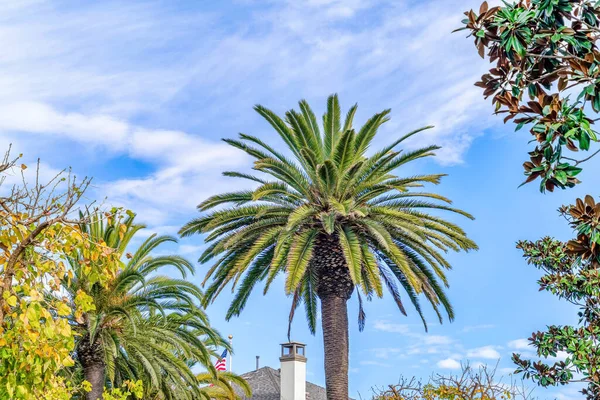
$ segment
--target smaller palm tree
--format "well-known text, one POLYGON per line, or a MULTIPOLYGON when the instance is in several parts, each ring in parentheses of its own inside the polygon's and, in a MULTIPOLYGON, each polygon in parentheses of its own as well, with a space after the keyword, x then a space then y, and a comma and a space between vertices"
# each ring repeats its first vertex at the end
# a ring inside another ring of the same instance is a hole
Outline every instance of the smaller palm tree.
POLYGON ((217 377, 211 361, 216 346, 229 348, 227 341, 210 326, 207 314, 198 306, 204 296, 198 287, 183 279, 177 279, 157 274, 165 268, 171 267, 179 270, 183 278, 194 271, 192 265, 185 259, 176 255, 152 256, 153 252, 163 244, 176 241, 173 237, 151 235, 133 252, 125 253, 135 235, 144 225, 134 224, 134 213, 124 217, 91 214, 81 229, 93 239, 122 254, 126 254, 126 260, 114 279, 105 286, 88 283, 82 271, 88 261, 82 257, 68 260, 73 273, 73 279, 63 281, 63 287, 73 300, 81 290, 90 295, 93 301, 94 309, 80 316, 73 316, 73 327, 81 334, 76 346, 76 359, 82 368, 84 377, 92 386, 92 390, 85 395, 88 400, 100 400, 105 384, 117 388, 125 380, 143 380, 146 391, 161 399, 196 399, 203 395, 198 380, 191 368, 197 364, 203 365, 210 375, 217 377))

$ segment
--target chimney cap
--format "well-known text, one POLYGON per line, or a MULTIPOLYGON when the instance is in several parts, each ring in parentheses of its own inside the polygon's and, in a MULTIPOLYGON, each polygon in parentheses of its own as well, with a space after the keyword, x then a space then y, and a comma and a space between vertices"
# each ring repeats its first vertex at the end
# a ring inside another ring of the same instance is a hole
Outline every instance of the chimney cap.
POLYGON ((306 362, 305 344, 298 342, 294 342, 289 342, 281 344, 281 354, 280 361, 297 361, 306 362))
POLYGON ((299 342, 295 341, 290 341, 288 342, 279 344, 282 346, 297 344, 296 345, 306 346, 306 344, 304 343, 299 342))

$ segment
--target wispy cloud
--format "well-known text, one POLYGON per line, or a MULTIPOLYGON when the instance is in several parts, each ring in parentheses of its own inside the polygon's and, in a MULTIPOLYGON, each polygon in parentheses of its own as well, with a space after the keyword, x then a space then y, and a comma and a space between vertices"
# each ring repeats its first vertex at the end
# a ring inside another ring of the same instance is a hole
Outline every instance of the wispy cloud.
POLYGON ((407 334, 411 331, 409 325, 393 323, 385 320, 376 320, 374 323, 374 329, 379 331, 393 333, 407 334))
MULTIPOLYGON (((391 107, 393 120, 383 128, 381 138, 432 123, 437 127, 408 144, 413 147, 434 143, 444 146, 437 160, 445 164, 461 163, 465 152, 489 121, 483 117, 480 92, 471 85, 484 63, 474 64, 475 56, 470 44, 461 37, 450 33, 460 19, 455 2, 434 1, 414 4, 377 0, 364 1, 312 0, 302 5, 293 1, 271 1, 258 6, 252 2, 243 3, 245 18, 222 23, 227 10, 216 7, 191 9, 184 13, 165 2, 83 3, 77 8, 43 0, 26 2, 23 6, 0 7, 1 65, 3 72, 0 82, 0 128, 5 136, 30 138, 19 151, 36 153, 35 137, 57 138, 84 146, 96 146, 107 158, 123 156, 149 164, 151 170, 143 176, 113 180, 99 186, 98 195, 140 211, 150 223, 168 225, 170 216, 190 212, 203 197, 238 184, 222 180, 215 171, 246 162, 240 153, 215 140, 241 130, 266 130, 252 114, 251 105, 259 101, 279 111, 292 106, 299 97, 323 100, 328 93, 341 91, 342 100, 360 102, 359 120, 382 108, 391 107)), ((58 157, 53 162, 65 161, 58 157)))
POLYGON ((516 367, 502 367, 504 368, 500 368, 497 370, 501 375, 502 376, 511 375, 515 373, 516 367))
MULTIPOLYGON (((378 320, 373 324, 374 329, 383 332, 401 335, 408 339, 404 347, 386 347, 370 349, 369 353, 374 354, 377 359, 403 359, 414 356, 424 357, 422 356, 435 357, 439 360, 436 365, 443 369, 459 369, 461 362, 471 363, 472 366, 483 366, 488 364, 482 360, 492 360, 497 363, 501 358, 500 350, 504 347, 496 345, 489 345, 473 348, 465 348, 463 336, 433 335, 412 330, 410 325, 398 324, 385 320, 378 320)), ((479 325, 470 329, 487 329, 487 325, 479 325)))
POLYGON ((449 355, 457 349, 461 349, 461 344, 457 342, 450 336, 429 334, 413 330, 410 325, 393 323, 387 320, 375 320, 373 327, 376 331, 402 335, 410 340, 404 348, 379 348, 371 349, 378 358, 389 358, 394 357, 401 358, 421 354, 438 354, 449 355))
POLYGON ((557 400, 579 400, 583 397, 580 391, 584 385, 578 384, 572 384, 567 387, 563 388, 558 392, 556 396, 557 400))
POLYGON ((491 324, 480 324, 482 325, 477 325, 465 326, 462 330, 462 332, 467 333, 475 331, 491 329, 495 328, 495 325, 491 324))
POLYGON ((117 154, 125 152, 130 158, 153 162, 165 168, 161 173, 165 175, 176 175, 193 170, 204 170, 208 167, 218 167, 239 163, 245 160, 242 153, 223 143, 219 143, 180 131, 170 130, 150 129, 130 124, 123 120, 103 114, 62 113, 45 104, 37 102, 15 102, 0 109, 0 130, 37 135, 51 135, 68 139, 75 142, 99 146, 104 150, 112 151, 117 154))
POLYGON ((386 363, 379 362, 379 361, 368 360, 364 360, 360 362, 360 365, 369 366, 373 366, 386 367, 391 367, 391 365, 386 363))
POLYGON ((454 341, 453 339, 447 336, 437 335, 427 335, 423 336, 423 342, 427 345, 449 345, 453 343, 454 341))
POLYGON ((157 171, 146 177, 133 179, 122 179, 97 185, 96 193, 101 197, 108 196, 110 203, 132 208, 144 216, 144 220, 153 224, 165 224, 175 210, 175 215, 183 212, 189 214, 202 199, 221 190, 228 190, 231 180, 223 180, 220 170, 242 165, 248 161, 244 153, 228 145, 181 131, 150 129, 130 124, 123 120, 101 114, 93 115, 78 113, 61 113, 42 103, 25 102, 13 104, 0 109, 0 130, 22 133, 35 137, 51 135, 85 145, 97 146, 99 151, 111 153, 115 156, 123 154, 132 159, 146 162, 156 165, 157 171))
POLYGON ((393 356, 397 356, 407 351, 406 350, 406 349, 390 347, 386 348, 378 348, 370 349, 369 352, 373 354, 375 358, 382 359, 388 359, 392 357, 393 356))

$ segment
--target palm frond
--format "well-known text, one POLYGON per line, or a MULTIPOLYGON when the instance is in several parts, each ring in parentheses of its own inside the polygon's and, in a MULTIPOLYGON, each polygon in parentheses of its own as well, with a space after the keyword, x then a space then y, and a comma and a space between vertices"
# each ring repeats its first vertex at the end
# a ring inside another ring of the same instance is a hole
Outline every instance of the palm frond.
POLYGON ((324 153, 326 157, 330 157, 336 147, 341 126, 340 117, 341 112, 338 97, 337 95, 330 95, 327 101, 327 112, 323 115, 324 136, 323 140, 324 144, 324 153))

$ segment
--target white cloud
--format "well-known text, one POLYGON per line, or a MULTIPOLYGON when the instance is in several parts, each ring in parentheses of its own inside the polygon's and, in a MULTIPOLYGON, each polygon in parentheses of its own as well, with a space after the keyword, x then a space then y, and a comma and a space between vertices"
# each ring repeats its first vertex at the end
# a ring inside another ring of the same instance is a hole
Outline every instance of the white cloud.
POLYGON ((374 356, 379 359, 387 359, 391 357, 389 356, 396 355, 406 352, 406 349, 396 348, 376 348, 369 350, 369 352, 373 352, 374 356))
POLYGON ((435 335, 425 335, 424 337, 423 335, 423 340, 426 345, 448 345, 452 343, 453 343, 453 339, 447 336, 435 335))
POLYGON ((478 370, 482 368, 487 367, 487 364, 486 364, 482 362, 478 361, 471 364, 470 365, 471 368, 478 370))
POLYGON ((557 393, 556 398, 558 400, 579 400, 583 397, 580 391, 583 387, 582 383, 576 384, 572 384, 567 387, 563 388, 557 393))
POLYGON ((556 399, 559 400, 580 400, 581 398, 581 393, 574 395, 562 393, 559 392, 556 396, 556 399))
POLYGON ((567 352, 563 351, 558 351, 555 357, 548 357, 548 359, 554 361, 552 362, 564 361, 569 355, 567 352))
POLYGON ((376 320, 374 324, 374 329, 380 331, 394 333, 406 334, 410 332, 409 325, 392 323, 388 321, 384 320, 376 320))
POLYGON ((532 348, 529 344, 529 343, 528 339, 520 338, 522 339, 517 339, 509 342, 508 345, 509 348, 517 350, 525 350, 532 349, 532 348))
POLYGON ((299 3, 292 1, 288 1, 288 6, 299 8, 314 7, 325 13, 328 17, 344 19, 352 17, 359 11, 372 5, 373 1, 357 0, 309 0, 303 3, 299 3))
POLYGON ((388 358, 393 355, 402 358, 417 355, 433 354, 452 355, 452 349, 461 347, 462 346, 449 336, 441 335, 435 335, 421 332, 413 331, 410 325, 393 323, 387 320, 380 319, 375 321, 373 326, 375 330, 402 335, 410 339, 410 341, 405 348, 375 348, 370 350, 379 358, 388 358))
POLYGON ((210 141, 197 136, 178 131, 139 129, 134 129, 129 142, 131 157, 151 161, 165 165, 165 169, 159 172, 161 177, 166 178, 190 171, 202 172, 208 169, 215 169, 227 166, 238 166, 244 164, 248 159, 243 152, 224 143, 210 141))
POLYGON ((150 228, 146 228, 142 229, 136 233, 136 237, 141 238, 146 238, 153 234, 164 235, 176 236, 178 231, 182 227, 175 225, 155 225, 150 228))
POLYGON ((498 371, 501 375, 511 375, 515 373, 516 367, 508 368, 510 367, 505 367, 503 368, 499 368, 498 371))
POLYGON ((26 132, 42 134, 53 134, 67 137, 74 140, 92 144, 102 144, 111 148, 122 149, 127 143, 127 132, 129 128, 127 124, 108 116, 100 115, 88 116, 78 113, 71 113, 61 114, 48 105, 37 102, 17 102, 5 104, 0 107, 0 130, 7 131, 26 132))
POLYGON ((481 330, 491 329, 495 328, 495 325, 491 324, 480 324, 482 325, 477 325, 465 326, 462 330, 462 332, 466 333, 474 331, 481 330))
POLYGON ((180 245, 178 249, 178 253, 184 255, 194 254, 198 253, 206 247, 204 246, 199 246, 195 245, 183 244, 184 245, 180 245))
POLYGON ((469 350, 467 353, 467 357, 474 358, 495 359, 499 359, 501 356, 499 352, 492 346, 485 346, 469 350))
POLYGON ((456 370, 461 368, 461 366, 460 362, 452 358, 447 358, 436 363, 439 368, 445 369, 449 369, 456 370))
MULTIPOLYGON (((39 180, 40 184, 46 184, 57 177, 60 173, 65 179, 69 173, 69 169, 61 170, 57 169, 41 161, 40 160, 39 165, 34 163, 29 164, 21 159, 19 159, 14 167, 5 171, 1 181, 3 190, 9 190, 14 185, 21 185, 23 181, 27 182, 29 185, 36 180, 36 176, 39 180), (21 169, 23 164, 27 168, 21 169)), ((18 156, 13 150, 10 154, 10 158, 13 159, 18 156)), ((56 190, 64 189, 64 185, 60 185, 56 190)), ((4 157, 4 153, 0 153, 0 157, 4 157)), ((78 179, 79 183, 82 180, 78 179)))
POLYGON ((363 360, 365 361, 360 361, 360 365, 369 366, 387 367, 391 367, 391 365, 377 361, 367 360, 363 360))
POLYGON ((69 100, 75 109, 103 109, 123 115, 143 109, 154 108, 173 95, 174 91, 188 80, 193 70, 189 64, 190 58, 196 57, 196 52, 186 49, 176 56, 170 55, 158 56, 173 44, 191 44, 194 28, 200 26, 210 29, 210 15, 190 12, 185 15, 174 14, 167 6, 156 3, 151 5, 133 2, 122 3, 78 3, 77 7, 61 6, 48 0, 31 1, 24 7, 0 7, 0 35, 3 39, 0 45, 2 56, 0 63, 4 73, 0 81, 0 102, 13 101, 45 101, 69 100))

